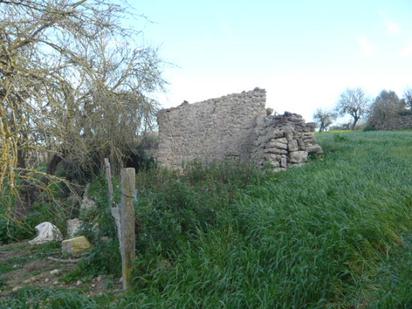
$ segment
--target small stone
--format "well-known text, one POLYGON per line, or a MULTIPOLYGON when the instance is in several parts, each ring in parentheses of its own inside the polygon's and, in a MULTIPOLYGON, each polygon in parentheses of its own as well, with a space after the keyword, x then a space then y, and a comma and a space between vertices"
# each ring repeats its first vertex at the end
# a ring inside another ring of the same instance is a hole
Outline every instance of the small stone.
POLYGON ((286 157, 282 157, 280 160, 280 167, 285 168, 287 168, 288 164, 287 166, 287 159, 286 157))
POLYGON ((278 138, 274 140, 279 143, 286 144, 288 143, 288 140, 285 138, 278 138))
POLYGON ((307 159, 308 153, 305 151, 294 151, 289 153, 289 161, 292 163, 302 163, 306 161, 307 159))
POLYGON ((23 283, 27 284, 32 282, 35 281, 35 277, 31 277, 23 281, 23 283))
POLYGON ((270 141, 272 142, 267 143, 264 148, 277 148, 286 150, 288 147, 288 145, 286 144, 270 141))
POLYGON ((268 128, 267 133, 267 137, 268 135, 269 139, 274 138, 281 138, 285 136, 285 132, 284 131, 279 129, 280 128, 268 128))
POLYGON ((277 168, 280 167, 280 163, 277 161, 268 161, 268 165, 273 168, 277 168))
POLYGON ((76 235, 80 230, 83 223, 80 219, 76 218, 72 219, 67 220, 67 234, 69 238, 76 236, 76 235))
POLYGON ((61 271, 58 269, 53 269, 55 270, 51 270, 50 273, 52 275, 58 275, 61 271))
POLYGON ((13 286, 12 292, 15 292, 21 288, 20 286, 15 286, 14 288, 13 286))
POLYGON ((80 286, 82 283, 81 279, 80 281, 79 279, 76 283, 76 286, 80 286))
POLYGON ((91 246, 90 242, 89 242, 85 236, 80 236, 78 237, 77 237, 65 240, 62 241, 62 250, 63 254, 74 255, 78 255, 88 250, 91 246))
POLYGON ((298 138, 297 140, 299 148, 299 150, 306 150, 306 146, 302 138, 298 138))
POLYGON ((57 280, 53 282, 53 285, 57 285, 58 283, 58 281, 57 280))
POLYGON ((271 153, 267 153, 264 155, 264 159, 268 161, 280 161, 281 157, 281 155, 271 153))
POLYGON ((314 132, 316 128, 316 123, 312 122, 307 123, 305 124, 308 129, 312 132, 314 132))
POLYGON ((50 279, 49 278, 45 278, 44 282, 46 283, 49 282, 50 279))
POLYGON ((34 245, 46 243, 52 241, 57 241, 62 240, 62 235, 60 231, 56 226, 49 222, 44 222, 34 227, 37 231, 37 235, 34 239, 29 241, 29 244, 34 245))
POLYGON ((298 141, 296 140, 293 140, 289 141, 288 146, 288 150, 291 152, 296 151, 300 148, 298 146, 298 141))
POLYGON ((286 139, 289 141, 291 141, 293 138, 293 133, 290 131, 286 131, 288 132, 285 132, 286 139))
POLYGON ((82 202, 80 206, 80 213, 86 213, 91 210, 95 209, 97 206, 95 201, 89 198, 85 195, 83 198, 82 202))
POLYGON ((323 151, 320 145, 311 145, 307 147, 308 154, 309 153, 322 154, 323 152, 323 151))

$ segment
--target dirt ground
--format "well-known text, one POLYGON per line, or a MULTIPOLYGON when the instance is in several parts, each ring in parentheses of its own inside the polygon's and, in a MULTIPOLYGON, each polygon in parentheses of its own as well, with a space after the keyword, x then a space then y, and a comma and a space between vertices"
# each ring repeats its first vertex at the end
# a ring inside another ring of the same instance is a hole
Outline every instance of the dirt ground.
POLYGON ((30 245, 27 241, 0 246, 0 298, 7 297, 16 291, 24 287, 30 287, 37 288, 41 287, 66 288, 78 288, 92 296, 119 289, 119 283, 111 278, 103 276, 70 279, 70 274, 75 268, 80 259, 70 259, 62 257, 60 247, 60 243, 52 243, 41 245, 30 245))

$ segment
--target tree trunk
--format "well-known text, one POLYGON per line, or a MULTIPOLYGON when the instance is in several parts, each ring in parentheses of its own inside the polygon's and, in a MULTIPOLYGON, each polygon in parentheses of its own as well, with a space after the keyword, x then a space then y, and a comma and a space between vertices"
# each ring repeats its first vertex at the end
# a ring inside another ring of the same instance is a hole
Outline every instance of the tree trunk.
POLYGON ((359 119, 359 117, 355 117, 354 120, 353 124, 352 125, 351 130, 354 130, 359 119))

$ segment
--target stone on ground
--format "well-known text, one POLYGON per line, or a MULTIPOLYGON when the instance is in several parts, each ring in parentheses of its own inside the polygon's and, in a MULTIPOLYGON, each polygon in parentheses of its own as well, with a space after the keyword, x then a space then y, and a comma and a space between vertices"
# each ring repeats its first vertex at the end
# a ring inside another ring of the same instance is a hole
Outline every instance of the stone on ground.
POLYGON ((83 198, 82 202, 80 206, 80 212, 87 212, 96 208, 97 207, 96 202, 85 195, 83 198))
POLYGON ((52 241, 59 241, 63 239, 62 237, 62 233, 60 231, 56 226, 49 222, 43 222, 36 226, 35 228, 37 231, 37 236, 33 239, 29 241, 29 244, 35 245, 36 244, 41 244, 46 243, 52 241))
POLYGON ((80 231, 82 223, 83 223, 80 219, 76 218, 72 219, 67 220, 67 234, 69 238, 72 238, 80 231))
POLYGON ((91 246, 90 242, 89 242, 85 236, 78 236, 80 237, 76 237, 69 239, 63 240, 62 243, 62 250, 63 254, 74 255, 78 255, 88 250, 91 246))

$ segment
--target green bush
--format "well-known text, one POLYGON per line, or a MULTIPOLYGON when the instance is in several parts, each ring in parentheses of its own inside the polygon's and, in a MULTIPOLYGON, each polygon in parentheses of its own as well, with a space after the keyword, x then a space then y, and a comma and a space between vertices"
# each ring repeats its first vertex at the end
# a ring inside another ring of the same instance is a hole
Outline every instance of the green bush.
POLYGON ((195 239, 200 232, 206 233, 217 226, 225 224, 228 217, 227 212, 233 200, 237 198, 240 191, 250 185, 257 182, 264 177, 264 172, 247 165, 241 165, 231 162, 226 162, 222 164, 215 164, 207 167, 197 163, 187 166, 181 175, 161 169, 153 170, 139 173, 137 177, 137 185, 139 193, 139 199, 136 207, 138 231, 138 237, 137 244, 139 252, 146 252, 152 250, 161 251, 161 254, 170 258, 177 253, 180 243, 195 239), (225 214, 223 217, 218 214, 225 214))

